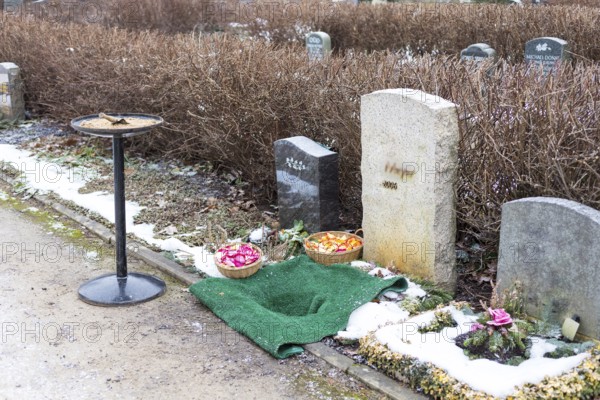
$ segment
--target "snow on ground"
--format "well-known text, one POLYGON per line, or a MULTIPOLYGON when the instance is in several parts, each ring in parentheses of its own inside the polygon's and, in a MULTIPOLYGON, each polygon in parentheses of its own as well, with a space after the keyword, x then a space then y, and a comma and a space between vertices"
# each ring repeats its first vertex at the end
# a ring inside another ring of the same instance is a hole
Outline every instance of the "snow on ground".
MULTIPOLYGON (((357 340, 378 329, 386 325, 404 322, 409 316, 409 312, 399 306, 397 303, 389 301, 382 301, 378 303, 369 302, 361 306, 355 310, 351 314, 345 331, 339 331, 337 336, 344 339, 357 340)), ((427 293, 417 284, 407 279, 408 285, 408 289, 401 294, 406 297, 423 297, 427 293)), ((383 268, 375 268, 371 272, 375 271, 373 275, 380 271, 384 279, 396 276, 390 271, 383 268)), ((350 265, 359 266, 353 263, 350 265)), ((430 317, 433 318, 433 312, 430 317)))
POLYGON ((425 362, 429 362, 444 370, 451 376, 474 389, 499 398, 505 398, 514 393, 517 387, 529 383, 535 384, 539 383, 546 377, 558 376, 574 368, 590 355, 586 353, 558 359, 543 358, 543 354, 552 350, 552 346, 540 338, 532 338, 535 342, 532 347, 531 358, 516 366, 503 365, 486 359, 470 360, 454 342, 455 337, 469 331, 472 323, 476 320, 476 316, 468 316, 450 306, 443 309, 450 311, 458 326, 453 328, 444 328, 440 333, 432 332, 422 334, 418 332, 418 328, 433 319, 433 311, 425 313, 409 319, 403 323, 386 326, 375 332, 375 337, 378 342, 388 347, 391 351, 413 357, 425 362))
MULTIPOLYGON (((360 339, 373 331, 376 340, 394 352, 413 357, 424 362, 429 362, 446 371, 449 375, 473 388, 499 398, 504 398, 514 393, 517 387, 529 383, 538 384, 546 377, 558 376, 574 368, 590 355, 585 353, 574 356, 557 359, 544 358, 543 355, 554 350, 555 346, 540 338, 533 338, 534 343, 531 350, 531 358, 516 366, 503 365, 486 359, 471 360, 464 354, 462 349, 455 345, 454 339, 459 335, 470 331, 471 326, 478 318, 474 315, 467 315, 452 306, 445 307, 440 310, 450 312, 458 327, 445 328, 440 332, 419 333, 419 328, 426 326, 434 320, 434 311, 429 311, 409 318, 409 313, 400 307, 397 303, 383 301, 379 303, 370 302, 358 308, 351 314, 345 331, 339 331, 337 337, 344 339, 360 339)), ((403 294, 408 297, 422 297, 427 294, 420 286, 409 280, 409 287, 403 294)), ((377 268, 376 274, 391 278, 390 271, 377 268)))
POLYGON ((368 274, 372 276, 379 276, 383 278, 384 279, 390 279, 396 276, 396 274, 395 274, 386 268, 377 267, 368 272, 368 274))
POLYGON ((337 335, 340 338, 357 340, 365 336, 370 332, 374 331, 385 324, 390 322, 397 323, 405 321, 409 317, 409 312, 399 307, 396 303, 390 302, 382 302, 378 303, 370 302, 363 305, 351 313, 345 332, 340 330, 337 335))
MULTIPOLYGON (((408 297, 424 297, 427 293, 417 284, 413 282, 406 278, 408 283, 408 287, 404 293, 408 297)), ((385 279, 390 279, 396 276, 395 273, 386 268, 377 267, 369 271, 369 275, 374 276, 379 276, 385 279)), ((365 262, 359 261, 352 261, 351 265, 358 268, 362 268, 366 266, 370 266, 371 264, 365 262)))
MULTIPOLYGON (((78 192, 95 173, 91 170, 80 167, 73 168, 37 158, 27 151, 21 150, 14 145, 0 144, 0 165, 11 166, 22 174, 19 180, 29 188, 45 193, 52 192, 63 199, 71 201, 81 207, 98 214, 114 224, 114 195, 103 191, 84 194, 78 192)), ((223 277, 217 270, 211 253, 207 252, 203 247, 190 247, 176 238, 160 239, 154 237, 154 224, 134 224, 134 218, 143 208, 137 202, 126 201, 126 226, 127 232, 165 251, 184 252, 193 255, 195 267, 210 276, 223 277)), ((4 200, 8 198, 5 193, 0 193, 0 199, 4 200)))
MULTIPOLYGON (((32 156, 30 152, 18 149, 15 145, 0 144, 0 154, 4 165, 11 166, 21 173, 20 180, 30 188, 35 189, 43 193, 52 192, 64 199, 72 201, 78 205, 96 213, 114 223, 114 196, 105 192, 97 192, 86 194, 78 193, 93 173, 88 169, 80 167, 72 168, 67 166, 63 166, 51 161, 44 161, 32 156)), ((128 231, 133 227, 133 217, 143 209, 136 202, 127 202, 126 207, 127 218, 126 223, 128 231)))
POLYGON ((421 286, 407 279, 408 283, 408 287, 404 293, 407 297, 421 298, 426 296, 427 295, 426 291, 421 288, 421 286))

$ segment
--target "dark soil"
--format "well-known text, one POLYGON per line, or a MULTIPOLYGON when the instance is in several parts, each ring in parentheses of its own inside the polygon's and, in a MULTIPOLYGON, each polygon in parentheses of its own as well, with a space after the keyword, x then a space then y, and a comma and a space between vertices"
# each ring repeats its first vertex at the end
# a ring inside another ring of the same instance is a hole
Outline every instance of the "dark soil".
MULTIPOLYGON (((210 232, 222 227, 227 233, 228 238, 244 237, 248 232, 262 225, 272 226, 276 221, 271 213, 257 207, 248 192, 248 185, 229 174, 218 173, 212 170, 212 165, 202 163, 186 165, 175 160, 152 159, 140 157, 126 148, 125 183, 128 200, 134 201, 145 207, 135 218, 136 223, 150 223, 155 225, 155 231, 158 237, 167 237, 174 234, 191 246, 201 245, 211 240, 210 232)), ((97 172, 98 177, 90 177, 80 192, 85 193, 104 191, 111 193, 113 189, 112 158, 110 141, 90 137, 74 133, 59 136, 49 135, 31 136, 32 140, 25 140, 28 136, 20 135, 21 146, 33 152, 73 166, 85 166, 97 172)))

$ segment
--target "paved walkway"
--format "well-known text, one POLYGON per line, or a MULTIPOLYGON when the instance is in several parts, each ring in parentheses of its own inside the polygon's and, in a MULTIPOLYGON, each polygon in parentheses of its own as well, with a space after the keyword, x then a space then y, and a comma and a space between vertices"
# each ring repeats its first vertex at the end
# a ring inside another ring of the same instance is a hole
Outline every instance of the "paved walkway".
MULTIPOLYGON (((122 308, 107 308, 88 305, 77 299, 77 289, 80 284, 103 273, 114 272, 113 250, 94 238, 72 240, 49 234, 43 226, 22 213, 0 205, 0 399, 172 399, 272 399, 345 398, 360 386, 356 382, 311 356, 278 361, 229 328, 200 304, 178 283, 140 263, 130 263, 129 270, 154 274, 167 281, 168 291, 163 297, 140 305, 122 308)), ((383 397, 374 391, 362 389, 360 398, 378 399, 383 397)))

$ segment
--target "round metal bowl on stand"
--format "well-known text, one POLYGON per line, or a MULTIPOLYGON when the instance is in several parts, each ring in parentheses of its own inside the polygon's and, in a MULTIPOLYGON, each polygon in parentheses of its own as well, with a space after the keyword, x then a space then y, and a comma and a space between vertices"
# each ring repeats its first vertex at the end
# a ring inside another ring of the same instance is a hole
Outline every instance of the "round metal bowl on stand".
POLYGON ((117 121, 109 128, 101 128, 88 126, 90 122, 102 118, 99 114, 84 116, 73 119, 70 124, 75 130, 89 135, 103 137, 112 139, 115 200, 116 274, 106 274, 91 280, 81 285, 79 289, 79 298, 86 303, 102 306, 119 306, 136 304, 151 300, 164 294, 166 287, 165 283, 160 279, 150 275, 139 273, 128 273, 127 268, 126 239, 126 227, 124 175, 124 138, 141 135, 163 124, 163 118, 153 115, 129 113, 109 114, 107 119, 117 121), (128 118, 144 122, 143 126, 137 126, 133 124, 123 123, 122 119, 128 118))

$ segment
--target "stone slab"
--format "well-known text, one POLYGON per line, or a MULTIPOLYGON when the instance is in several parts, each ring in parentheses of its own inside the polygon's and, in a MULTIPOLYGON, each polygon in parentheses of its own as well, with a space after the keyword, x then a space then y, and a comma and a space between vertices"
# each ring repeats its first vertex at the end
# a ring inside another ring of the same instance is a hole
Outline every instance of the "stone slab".
POLYGON ((462 60, 469 61, 477 61, 496 60, 497 56, 496 51, 487 44, 483 43, 476 43, 478 44, 473 44, 462 50, 460 55, 462 60))
POLYGON ((554 37, 541 37, 527 41, 525 48, 525 62, 532 67, 540 68, 541 67, 545 75, 549 74, 562 62, 564 62, 570 59, 569 47, 567 42, 562 39, 554 37))
POLYGON ((316 61, 321 60, 327 55, 331 53, 331 38, 327 33, 318 31, 320 32, 312 32, 307 35, 305 40, 306 44, 307 52, 310 60, 316 61))
POLYGON ((509 202, 503 205, 497 279, 500 292, 511 286, 517 280, 523 284, 527 312, 534 317, 561 325, 565 319, 577 315, 580 319, 579 333, 600 340, 600 211, 570 200, 545 197, 532 197, 509 202))
POLYGON ((293 226, 294 220, 302 220, 307 231, 312 233, 325 230, 333 230, 338 228, 340 211, 339 198, 338 154, 303 136, 297 136, 275 141, 274 147, 277 181, 279 216, 280 223, 282 228, 289 228, 293 226))
POLYGON ((23 85, 21 80, 19 67, 13 63, 6 62, 4 63, 0 63, 0 119, 12 122, 20 120, 24 118, 24 112, 23 85))
POLYGON ((428 279, 453 292, 456 284, 455 257, 455 242, 456 226, 454 185, 456 180, 457 152, 459 135, 456 108, 454 104, 439 97, 413 89, 388 89, 364 95, 361 100, 362 158, 361 162, 364 245, 364 259, 374 260, 386 266, 392 264, 401 271, 428 279))

